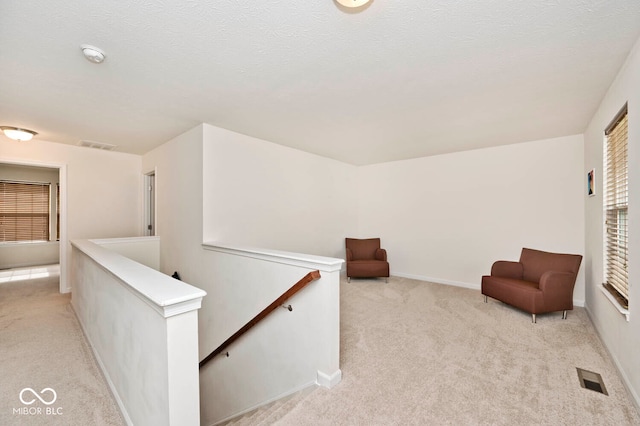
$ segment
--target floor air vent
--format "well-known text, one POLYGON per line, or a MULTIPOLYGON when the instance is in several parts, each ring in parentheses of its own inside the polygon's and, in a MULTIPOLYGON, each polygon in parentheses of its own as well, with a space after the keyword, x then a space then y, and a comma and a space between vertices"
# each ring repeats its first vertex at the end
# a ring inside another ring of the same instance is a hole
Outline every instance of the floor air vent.
POLYGON ((581 387, 583 388, 592 390, 603 394, 608 396, 604 383, 600 374, 579 368, 577 368, 577 371, 581 387))

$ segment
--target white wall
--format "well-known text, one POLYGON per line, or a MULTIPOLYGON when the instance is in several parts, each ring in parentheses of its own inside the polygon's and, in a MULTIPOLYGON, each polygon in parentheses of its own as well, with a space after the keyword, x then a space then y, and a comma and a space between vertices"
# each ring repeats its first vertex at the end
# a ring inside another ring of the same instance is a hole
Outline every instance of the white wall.
POLYGON ((640 346, 640 289, 636 287, 640 273, 640 166, 640 85, 640 39, 636 44, 620 73, 612 84, 591 121, 585 133, 585 158, 583 174, 594 167, 596 172, 596 196, 584 199, 586 216, 586 306, 595 325, 612 356, 633 396, 636 403, 640 408, 640 358, 637 353, 640 346), (626 102, 628 103, 629 219, 629 246, 628 269, 630 289, 629 298, 629 322, 618 312, 600 290, 604 278, 603 251, 603 210, 601 185, 603 181, 603 131, 626 102))
POLYGON ((356 167, 336 161, 204 124, 204 239, 231 242, 245 245, 334 257, 344 258, 344 239, 355 231, 357 219, 356 167))
POLYGON ((175 271, 179 271, 183 280, 201 287, 206 278, 201 278, 202 258, 202 138, 202 126, 201 124, 144 155, 142 169, 144 173, 155 171, 156 213, 156 235, 161 237, 160 271, 170 275, 175 271))
MULTIPOLYGON (((162 271, 198 274, 200 241, 222 241, 249 246, 300 252, 343 258, 345 236, 363 237, 380 236, 388 252, 393 274, 478 288, 481 275, 488 273, 492 262, 499 259, 518 259, 521 247, 584 254, 584 209, 583 136, 579 135, 424 158, 356 167, 204 124, 144 156, 144 172, 157 171, 158 232, 169 247, 162 248, 162 271)), ((576 305, 584 304, 584 272, 581 268, 574 294, 576 305)), ((206 278, 184 277, 190 282, 210 291, 206 278)), ((206 317, 207 300, 200 317, 206 317)))
MULTIPOLYGON (((306 273, 295 274, 272 271, 264 277, 242 269, 235 274, 229 296, 229 282, 220 282, 220 267, 201 246, 204 239, 226 239, 235 244, 316 254, 337 253, 340 258, 344 253, 344 237, 354 228, 357 214, 355 188, 355 168, 335 161, 202 124, 144 155, 142 173, 156 172, 156 230, 161 239, 161 271, 168 274, 178 271, 183 279, 207 292, 198 316, 200 331, 199 342, 201 359, 243 325, 242 319, 249 319, 266 307, 255 290, 257 285, 272 290, 267 305, 281 294, 270 283, 275 282, 281 286, 290 287, 306 273), (227 308, 236 307, 229 316, 222 315, 227 308), (245 302, 238 306, 237 297, 245 302)), ((262 353, 257 360, 252 352, 248 362, 264 362, 262 353)))
MULTIPOLYGON (((203 258, 202 242, 216 240, 234 244, 344 258, 344 238, 356 228, 357 202, 355 187, 356 168, 339 162, 210 126, 202 124, 144 155, 142 170, 146 173, 156 170, 156 230, 161 239, 161 271, 168 274, 178 271, 183 279, 207 291, 199 317, 201 330, 209 330, 216 307, 217 291, 211 279, 210 265, 203 258)), ((210 334, 201 337, 201 347, 209 348, 213 345, 210 334)))
MULTIPOLYGON (((498 259, 517 260, 523 246, 549 251, 584 254, 584 222, 583 199, 585 189, 583 171, 583 139, 581 135, 367 166, 359 168, 359 237, 381 237, 383 246, 387 249, 392 274, 479 288, 481 276, 490 272, 491 263, 498 259)), ((584 275, 581 271, 574 293, 574 300, 580 304, 584 299, 584 275)))
POLYGON ((0 269, 16 268, 43 265, 51 265, 59 263, 60 254, 59 243, 56 241, 48 242, 20 243, 12 243, 0 244, 0 269))
POLYGON ((154 236, 147 236, 143 237, 131 237, 121 238, 99 239, 92 239, 91 241, 96 244, 109 250, 157 271, 160 269, 160 237, 154 236))
MULTIPOLYGON (((27 142, 17 142, 0 135, 0 163, 24 164, 60 168, 61 172, 61 208, 63 216, 61 234, 61 263, 70 255, 71 248, 68 241, 72 239, 122 237, 142 235, 142 210, 141 187, 142 180, 140 172, 141 157, 136 155, 112 152, 35 140, 27 142)), ((61 270, 61 291, 71 291, 66 282, 67 270, 61 270)))

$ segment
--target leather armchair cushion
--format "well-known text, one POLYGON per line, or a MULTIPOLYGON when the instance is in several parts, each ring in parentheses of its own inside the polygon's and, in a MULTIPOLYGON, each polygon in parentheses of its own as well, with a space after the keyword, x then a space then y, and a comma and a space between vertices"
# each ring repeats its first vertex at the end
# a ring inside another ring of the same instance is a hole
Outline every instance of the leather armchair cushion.
POLYGON ((581 256, 545 252, 531 249, 523 248, 521 253, 520 262, 523 266, 523 280, 539 283, 543 274, 548 271, 568 272, 577 275, 581 260, 581 256))
POLYGON ((540 312, 544 311, 543 306, 543 294, 536 283, 526 281, 517 279, 492 276, 483 276, 482 283, 483 294, 513 306, 515 306, 530 313, 538 313, 538 308, 542 309, 540 312))
POLYGON ((347 276, 352 277, 389 277, 389 263, 385 261, 373 260, 355 260, 347 263, 347 276))
POLYGON ((347 247, 351 252, 352 260, 369 260, 376 259, 376 253, 380 248, 380 238, 373 238, 369 239, 347 239, 347 247))

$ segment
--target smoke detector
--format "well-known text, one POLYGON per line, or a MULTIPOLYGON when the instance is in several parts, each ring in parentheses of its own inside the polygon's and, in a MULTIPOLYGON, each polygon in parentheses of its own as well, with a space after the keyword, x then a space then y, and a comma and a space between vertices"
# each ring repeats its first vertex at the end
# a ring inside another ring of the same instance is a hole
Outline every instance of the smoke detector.
POLYGON ((100 49, 94 46, 84 44, 80 46, 80 47, 85 58, 91 62, 98 64, 103 62, 106 56, 104 52, 100 49))

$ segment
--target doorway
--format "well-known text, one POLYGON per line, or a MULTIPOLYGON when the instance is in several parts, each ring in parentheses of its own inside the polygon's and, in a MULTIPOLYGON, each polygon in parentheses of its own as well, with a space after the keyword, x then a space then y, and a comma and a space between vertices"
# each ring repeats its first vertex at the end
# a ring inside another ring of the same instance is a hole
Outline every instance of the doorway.
POLYGON ((145 201, 144 226, 144 236, 154 236, 156 233, 155 214, 156 210, 155 203, 156 198, 155 193, 156 193, 155 186, 155 171, 154 171, 145 175, 145 181, 144 185, 145 191, 144 197, 145 201))
MULTIPOLYGON (((59 264, 60 281, 59 286, 60 293, 67 293, 72 290, 67 282, 67 260, 68 254, 66 248, 68 243, 66 213, 66 165, 44 163, 13 161, 7 161, 3 159, 0 163, 0 178, 6 182, 23 183, 30 187, 48 187, 49 198, 48 203, 48 225, 46 232, 46 238, 41 237, 29 244, 24 244, 24 241, 10 242, 3 244, 0 250, 5 250, 3 259, 13 264, 15 268, 47 265, 55 263, 59 264)), ((44 210, 37 217, 43 217, 44 210)), ((24 236, 15 240, 23 240, 24 236)), ((47 221, 40 219, 43 224, 47 221)))

